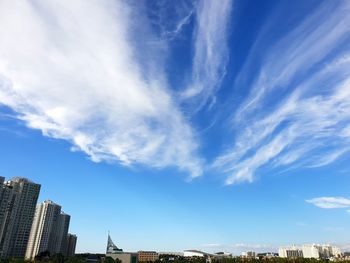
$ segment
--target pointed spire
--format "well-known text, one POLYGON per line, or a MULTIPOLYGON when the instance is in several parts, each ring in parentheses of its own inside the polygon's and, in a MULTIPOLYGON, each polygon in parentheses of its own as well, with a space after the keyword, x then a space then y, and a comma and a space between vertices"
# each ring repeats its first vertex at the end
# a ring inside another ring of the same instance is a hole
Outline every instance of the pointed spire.
POLYGON ((108 238, 107 245, 106 254, 110 254, 119 253, 123 251, 123 250, 118 248, 113 242, 110 236, 109 230, 108 232, 108 238))

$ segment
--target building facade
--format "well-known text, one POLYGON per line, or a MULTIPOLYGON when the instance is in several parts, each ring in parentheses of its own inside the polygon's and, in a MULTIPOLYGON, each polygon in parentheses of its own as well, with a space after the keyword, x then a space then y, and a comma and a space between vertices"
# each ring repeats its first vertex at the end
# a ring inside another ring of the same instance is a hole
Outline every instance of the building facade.
POLYGON ((70 232, 67 236, 67 241, 66 254, 64 254, 68 257, 71 257, 75 255, 76 246, 77 240, 77 236, 73 234, 70 234, 70 232))
POLYGON ((128 252, 123 252, 123 249, 118 248, 114 243, 111 238, 109 234, 108 235, 107 245, 106 252, 106 257, 110 257, 114 259, 118 259, 123 263, 137 263, 138 261, 138 253, 128 252))
POLYGON ((138 261, 141 262, 151 262, 155 261, 159 259, 159 256, 157 252, 153 251, 138 251, 138 261))
POLYGON ((34 215, 36 203, 40 192, 40 185, 32 182, 27 179, 18 177, 12 178, 11 180, 5 181, 2 176, 0 179, 1 186, 0 195, 1 196, 0 203, 0 254, 1 258, 6 258, 10 257, 19 258, 23 258, 25 255, 34 215))
POLYGON ((52 231, 52 235, 49 250, 53 253, 61 253, 62 255, 66 255, 67 251, 67 239, 70 220, 70 215, 67 214, 62 212, 59 215, 58 220, 55 226, 52 231))
POLYGON ((338 258, 342 256, 342 253, 339 247, 329 245, 311 244, 305 244, 301 246, 301 248, 296 246, 286 247, 281 247, 279 250, 279 256, 285 258, 295 258, 299 257, 308 258, 321 259, 338 258))
POLYGON ((294 246, 280 247, 279 250, 279 257, 284 258, 301 258, 303 257, 303 253, 302 249, 298 247, 293 245, 294 246))
POLYGON ((66 254, 67 238, 70 219, 70 216, 61 212, 61 206, 55 203, 50 200, 47 200, 42 203, 37 205, 37 206, 28 244, 25 259, 33 259, 42 252, 46 251, 50 252, 51 255, 59 253, 66 254))

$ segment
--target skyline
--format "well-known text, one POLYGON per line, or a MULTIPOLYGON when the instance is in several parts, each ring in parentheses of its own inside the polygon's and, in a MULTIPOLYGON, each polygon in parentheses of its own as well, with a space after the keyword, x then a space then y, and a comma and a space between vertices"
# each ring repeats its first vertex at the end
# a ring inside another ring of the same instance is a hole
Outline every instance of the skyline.
POLYGON ((332 243, 350 251, 350 195, 349 191, 350 99, 350 1, 331 1, 248 1, 237 0, 209 1, 131 1, 36 1, 28 2, 2 1, 0 7, 0 175, 9 178, 20 175, 43 185, 38 202, 49 199, 61 204, 74 219, 70 228, 79 237, 77 252, 104 252, 108 230, 117 245, 129 251, 147 250, 176 251, 195 248, 210 251, 225 250, 236 253, 245 250, 267 251, 282 245, 308 243, 332 243))

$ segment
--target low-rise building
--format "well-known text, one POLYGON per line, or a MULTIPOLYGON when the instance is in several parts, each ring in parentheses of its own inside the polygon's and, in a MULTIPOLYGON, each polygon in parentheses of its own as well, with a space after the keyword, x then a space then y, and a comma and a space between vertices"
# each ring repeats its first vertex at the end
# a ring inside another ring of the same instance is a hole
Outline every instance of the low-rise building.
POLYGON ((118 259, 123 263, 138 263, 138 253, 128 252, 118 252, 120 253, 106 254, 106 257, 110 257, 114 259, 114 260, 118 259))
POLYGON ((208 255, 208 253, 197 250, 184 250, 184 257, 204 257, 208 255))
POLYGON ((256 253, 253 251, 249 251, 245 252, 242 252, 241 255, 242 258, 254 258, 256 257, 256 253))
POLYGON ((110 257, 114 259, 118 259, 123 263, 138 263, 138 253, 130 252, 123 252, 123 249, 118 248, 113 242, 109 234, 108 237, 106 252, 106 257, 110 257))
POLYGON ((138 261, 141 262, 151 262, 155 261, 159 259, 159 256, 157 252, 153 251, 138 251, 138 261))

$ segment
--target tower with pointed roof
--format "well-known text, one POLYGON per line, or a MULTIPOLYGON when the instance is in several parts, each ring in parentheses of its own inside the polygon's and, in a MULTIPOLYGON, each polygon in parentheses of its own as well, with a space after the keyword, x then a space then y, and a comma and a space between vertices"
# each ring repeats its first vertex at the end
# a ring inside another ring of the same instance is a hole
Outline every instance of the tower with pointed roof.
POLYGON ((123 250, 117 247, 113 242, 111 238, 109 232, 108 234, 108 239, 107 243, 106 254, 112 254, 119 253, 123 252, 123 250))

